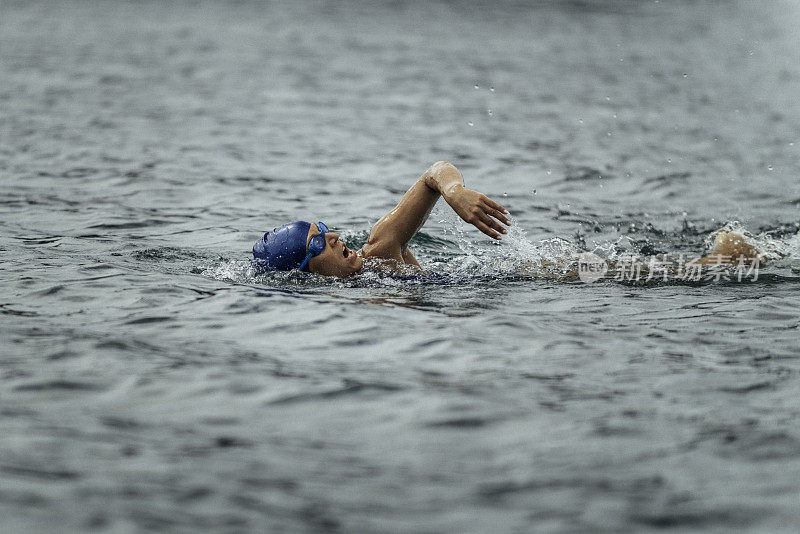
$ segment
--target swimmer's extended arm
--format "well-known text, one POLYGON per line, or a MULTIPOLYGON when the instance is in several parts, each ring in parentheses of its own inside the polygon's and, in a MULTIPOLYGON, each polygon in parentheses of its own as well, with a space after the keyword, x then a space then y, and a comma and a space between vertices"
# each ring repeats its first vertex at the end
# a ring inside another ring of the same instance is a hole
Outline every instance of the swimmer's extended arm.
MULTIPOLYGON (((397 206, 382 218, 373 227, 365 251, 370 255, 406 260, 407 244, 427 219, 437 200, 441 195, 459 216, 492 238, 499 239, 505 231, 501 223, 508 225, 510 221, 506 216, 507 211, 503 207, 482 194, 464 187, 463 177, 457 168, 448 162, 441 161, 432 165, 405 194, 397 206)), ((416 264, 415 260, 407 262, 416 264)))

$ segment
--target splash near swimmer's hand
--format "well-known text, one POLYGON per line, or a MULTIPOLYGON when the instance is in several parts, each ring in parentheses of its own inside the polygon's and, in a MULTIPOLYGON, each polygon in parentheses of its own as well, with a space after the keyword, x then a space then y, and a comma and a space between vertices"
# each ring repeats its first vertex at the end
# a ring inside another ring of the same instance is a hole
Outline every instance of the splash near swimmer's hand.
POLYGON ((735 264, 741 261, 749 261, 756 260, 763 264, 766 260, 766 256, 742 234, 738 232, 728 230, 724 227, 711 234, 714 238, 712 250, 707 256, 701 259, 700 263, 710 263, 714 260, 735 264))
POLYGON ((507 231, 503 225, 510 226, 511 222, 507 216, 508 212, 504 207, 478 192, 459 185, 449 190, 444 197, 453 210, 465 221, 473 225, 488 236, 499 240, 507 231))

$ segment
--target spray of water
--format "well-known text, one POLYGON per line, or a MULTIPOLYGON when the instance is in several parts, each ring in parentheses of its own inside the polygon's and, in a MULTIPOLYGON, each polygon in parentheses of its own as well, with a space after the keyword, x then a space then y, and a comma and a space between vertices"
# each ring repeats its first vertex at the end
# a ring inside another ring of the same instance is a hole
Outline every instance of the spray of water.
POLYGON ((454 257, 444 267, 451 272, 463 274, 537 275, 563 274, 572 270, 581 251, 575 244, 559 237, 547 239, 534 243, 517 220, 510 216, 511 225, 508 231, 499 242, 482 239, 475 241, 468 232, 466 223, 453 214, 438 220, 444 225, 445 235, 451 235, 462 254, 454 257))
POLYGON ((755 247, 771 265, 779 266, 800 267, 800 232, 782 238, 771 231, 762 232, 754 235, 739 221, 733 220, 728 222, 718 230, 709 234, 706 238, 705 247, 708 252, 713 246, 713 242, 716 235, 722 232, 734 232, 743 236, 745 242, 755 247))

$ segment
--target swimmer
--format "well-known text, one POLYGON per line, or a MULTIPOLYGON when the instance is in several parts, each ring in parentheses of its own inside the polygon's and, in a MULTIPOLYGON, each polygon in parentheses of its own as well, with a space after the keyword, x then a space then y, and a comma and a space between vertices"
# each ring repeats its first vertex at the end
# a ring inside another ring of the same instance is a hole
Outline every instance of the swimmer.
MULTIPOLYGON (((379 267, 395 269, 404 264, 422 270, 407 244, 425 222, 438 199, 442 197, 460 217, 491 238, 499 240, 511 223, 506 208, 481 193, 466 188, 461 172, 449 162, 439 161, 428 168, 404 195, 395 208, 385 215, 372 227, 367 243, 358 252, 349 248, 323 222, 313 223, 298 221, 285 224, 266 233, 254 244, 253 251, 254 263, 260 271, 282 271, 297 270, 328 276, 347 277, 363 271, 365 259, 375 260, 379 267)), ((736 232, 718 231, 712 251, 697 262, 702 264, 719 263, 737 263, 740 259, 751 260, 759 257, 758 251, 736 232)))
POLYGON ((366 258, 375 258, 388 267, 405 264, 422 269, 407 244, 425 222, 438 199, 442 197, 459 216, 493 239, 500 239, 510 222, 504 207, 480 193, 466 188, 461 172, 449 162, 439 161, 428 168, 405 194, 395 208, 385 215, 372 227, 367 243, 358 251, 351 250, 339 238, 338 234, 330 231, 322 222, 314 224, 303 221, 297 221, 283 225, 265 234, 253 247, 253 256, 258 267, 263 270, 299 270, 329 276, 345 277, 361 272, 366 258))

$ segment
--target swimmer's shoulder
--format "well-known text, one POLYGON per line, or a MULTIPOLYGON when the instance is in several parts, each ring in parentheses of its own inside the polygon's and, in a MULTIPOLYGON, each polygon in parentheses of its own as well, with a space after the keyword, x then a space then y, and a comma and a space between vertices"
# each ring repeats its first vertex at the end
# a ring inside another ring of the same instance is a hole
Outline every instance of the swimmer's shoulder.
POLYGON ((396 259, 399 255, 399 249, 396 251, 386 243, 381 241, 373 241, 371 238, 358 252, 364 259, 369 258, 391 258, 396 259))
POLYGON ((402 252, 399 247, 394 247, 389 244, 381 242, 367 242, 357 253, 364 259, 373 258, 383 260, 390 260, 404 262, 402 252))
POLYGON ((402 245, 391 239, 381 239, 376 237, 371 233, 370 237, 359 252, 362 258, 366 259, 372 257, 395 261, 401 264, 411 265, 421 269, 420 265, 407 245, 402 245))
POLYGON ((418 274, 422 270, 417 265, 405 262, 400 254, 398 258, 391 255, 383 255, 374 249, 365 254, 364 250, 366 246, 357 252, 363 258, 363 270, 375 270, 395 273, 409 275, 418 274))

